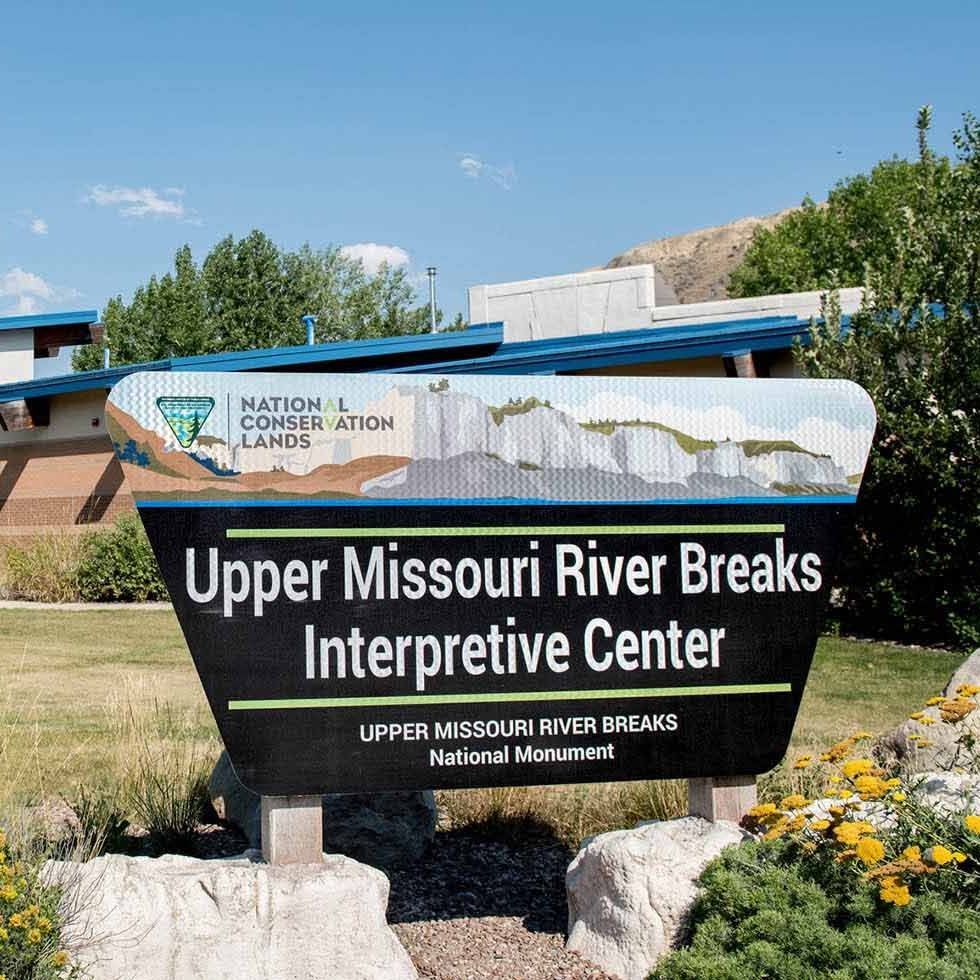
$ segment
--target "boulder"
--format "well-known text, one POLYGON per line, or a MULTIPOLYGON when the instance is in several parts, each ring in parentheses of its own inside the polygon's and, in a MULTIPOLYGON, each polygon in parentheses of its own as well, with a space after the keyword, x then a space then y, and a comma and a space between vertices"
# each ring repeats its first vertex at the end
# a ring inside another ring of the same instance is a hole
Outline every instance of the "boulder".
MULTIPOLYGON (((875 746, 875 755, 885 765, 898 764, 907 772, 928 772, 951 769, 964 763, 958 756, 957 741, 963 733, 968 732, 980 739, 980 710, 975 711, 958 723, 945 723, 937 706, 919 709, 935 723, 923 726, 919 721, 908 719, 894 730, 881 738, 875 746), (918 740, 909 737, 919 735, 927 744, 917 744, 918 740)), ((977 648, 952 676, 943 693, 945 697, 954 697, 958 687, 963 684, 980 684, 980 648, 977 648)))
MULTIPOLYGON (((386 868, 405 862, 418 861, 433 841, 437 819, 437 809, 432 791, 366 794, 328 794, 323 797, 323 838, 325 851, 343 854, 376 867, 386 868)), ((222 752, 209 781, 209 792, 218 817, 241 828, 252 848, 261 849, 261 810, 260 797, 243 786, 234 771, 227 754, 222 752)))
POLYGON ((236 859, 208 860, 171 856, 156 859, 110 855, 81 864, 49 861, 42 870, 46 882, 64 887, 60 908, 67 921, 63 934, 66 946, 91 980, 266 980, 273 977, 294 980, 407 980, 418 977, 409 957, 385 922, 389 883, 381 872, 341 856, 325 856, 323 865, 273 867, 260 863, 255 851, 236 859))
POLYGON ((922 774, 913 781, 913 792, 920 801, 930 805, 947 815, 957 815, 966 810, 974 810, 980 806, 980 776, 947 772, 928 772, 922 774))
POLYGON ((625 980, 643 980, 657 962, 684 938, 689 912, 696 895, 698 879, 704 867, 728 845, 737 844, 750 837, 734 823, 723 821, 712 823, 696 816, 673 820, 638 824, 634 829, 606 833, 586 840, 568 869, 566 879, 569 913, 567 948, 625 980))

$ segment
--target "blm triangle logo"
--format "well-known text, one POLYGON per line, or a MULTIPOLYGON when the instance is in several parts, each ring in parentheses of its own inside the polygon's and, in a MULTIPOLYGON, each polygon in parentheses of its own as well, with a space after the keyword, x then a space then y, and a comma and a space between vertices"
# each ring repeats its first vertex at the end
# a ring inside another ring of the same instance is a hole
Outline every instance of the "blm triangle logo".
POLYGON ((189 448, 204 425, 214 406, 214 399, 209 397, 159 397, 156 404, 182 448, 189 448))

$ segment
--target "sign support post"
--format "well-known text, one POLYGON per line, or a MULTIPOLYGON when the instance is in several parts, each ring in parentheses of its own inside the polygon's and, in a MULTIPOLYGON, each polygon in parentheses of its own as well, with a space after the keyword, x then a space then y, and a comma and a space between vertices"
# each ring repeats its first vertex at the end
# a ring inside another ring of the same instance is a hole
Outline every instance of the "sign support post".
POLYGON ((322 823, 322 799, 318 796, 263 796, 261 798, 261 831, 263 856, 267 863, 274 865, 301 864, 316 864, 322 861, 323 846, 322 823))
POLYGON ((756 777, 752 776, 737 776, 725 778, 693 778, 688 780, 689 814, 711 821, 726 820, 738 823, 746 812, 757 803, 756 777))

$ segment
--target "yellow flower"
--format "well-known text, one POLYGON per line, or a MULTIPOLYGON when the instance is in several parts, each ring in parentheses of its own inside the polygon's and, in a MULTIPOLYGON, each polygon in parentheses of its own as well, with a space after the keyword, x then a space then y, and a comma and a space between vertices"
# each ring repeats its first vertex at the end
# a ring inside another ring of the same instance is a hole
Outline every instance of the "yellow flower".
POLYGON ((869 739, 873 737, 873 733, 863 730, 854 733, 852 737, 855 741, 861 740, 865 740, 869 739))
POLYGON ((921 860, 921 849, 917 846, 908 846, 902 853, 903 858, 909 861, 917 861, 921 860))
POLYGON ((942 703, 946 699, 942 696, 935 696, 930 698, 925 702, 926 706, 935 706, 942 703))
POLYGON ((751 808, 746 815, 757 818, 764 817, 774 814, 777 809, 775 804, 770 803, 766 803, 762 804, 759 804, 751 808))
POLYGON ((916 711, 909 715, 909 719, 912 720, 918 721, 925 717, 924 711, 916 711))
POLYGON ((51 959, 52 965, 58 968, 62 968, 68 964, 69 958, 68 953, 63 950, 59 950, 52 955, 51 959))
POLYGON ((926 716, 921 719, 920 724, 923 726, 928 727, 932 726, 936 724, 936 719, 930 716, 926 716))
POLYGON ((907 798, 906 793, 902 791, 898 791, 893 793, 891 799, 897 802, 904 802, 907 798))
POLYGON ((965 817, 965 826, 971 833, 980 835, 980 814, 971 814, 965 817))
POLYGON ((965 683, 959 685, 956 690, 956 694, 962 697, 971 697, 977 694, 980 694, 980 685, 967 684, 965 683))
POLYGON ((957 851, 953 853, 954 860, 958 863, 964 863, 967 859, 967 855, 961 851, 957 851))
POLYGON ((830 822, 825 819, 812 821, 810 824, 810 829, 817 831, 823 831, 829 828, 830 822))
POLYGON ((27 942, 35 946, 41 942, 42 936, 40 930, 36 928, 32 928, 27 933, 27 942))
POLYGON ((793 768, 799 770, 806 768, 812 764, 812 756, 808 755, 804 755, 799 757, 794 764, 793 768))
POLYGON ((863 800, 879 799, 887 793, 888 786, 885 781, 876 776, 870 775, 863 775, 856 778, 854 783, 855 788, 863 800))
POLYGON ((801 809, 807 806, 811 801, 799 794, 793 794, 782 799, 780 803, 780 807, 785 810, 790 809, 801 809))
POLYGON ((8 883, 2 888, 0 888, 0 899, 9 902, 13 902, 18 897, 18 893, 13 884, 8 883))
POLYGON ((0 927, 0 942, 4 942, 8 940, 9 934, 6 928, 0 927))
POLYGON ((954 856, 952 851, 942 845, 935 845, 927 850, 924 855, 924 860, 929 863, 941 866, 946 864, 953 860, 954 856))
POLYGON ((868 759, 854 759, 844 763, 842 767, 842 771, 847 778, 852 779, 860 775, 868 773, 873 767, 873 763, 868 759))
POLYGON ((880 891, 879 895, 882 901, 899 906, 903 906, 908 905, 911 899, 908 888, 897 876, 888 876, 882 879, 880 891))
POLYGON ((884 857, 885 851, 884 846, 879 840, 869 837, 864 837, 857 841, 855 848, 858 859, 868 867, 878 864, 884 857))
POLYGON ((975 710, 977 706, 976 702, 962 697, 945 700, 939 707, 940 713, 944 721, 949 722, 956 722, 961 720, 975 710))
POLYGON ((875 829, 870 823, 863 821, 855 821, 853 822, 844 822, 834 828, 834 833, 839 843, 841 843, 851 846, 855 845, 860 839, 866 835, 871 835, 875 833, 875 829))

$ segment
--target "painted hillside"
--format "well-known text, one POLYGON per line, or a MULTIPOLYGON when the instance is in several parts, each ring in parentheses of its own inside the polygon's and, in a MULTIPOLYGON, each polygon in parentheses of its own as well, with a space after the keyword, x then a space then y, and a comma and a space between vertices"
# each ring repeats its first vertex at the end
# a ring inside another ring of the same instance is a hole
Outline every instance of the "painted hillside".
POLYGON ((362 409, 363 415, 391 419, 393 424, 380 431, 324 430, 301 451, 281 453, 255 449, 203 431, 186 448, 164 430, 150 431, 117 405, 110 408, 110 432, 134 494, 141 498, 187 496, 220 498, 242 494, 252 497, 313 496, 389 499, 467 498, 565 500, 715 499, 810 494, 855 494, 856 487, 832 457, 811 451, 791 441, 710 439, 696 437, 653 419, 580 419, 536 396, 511 399, 494 405, 478 396, 438 386, 398 383, 362 409))

